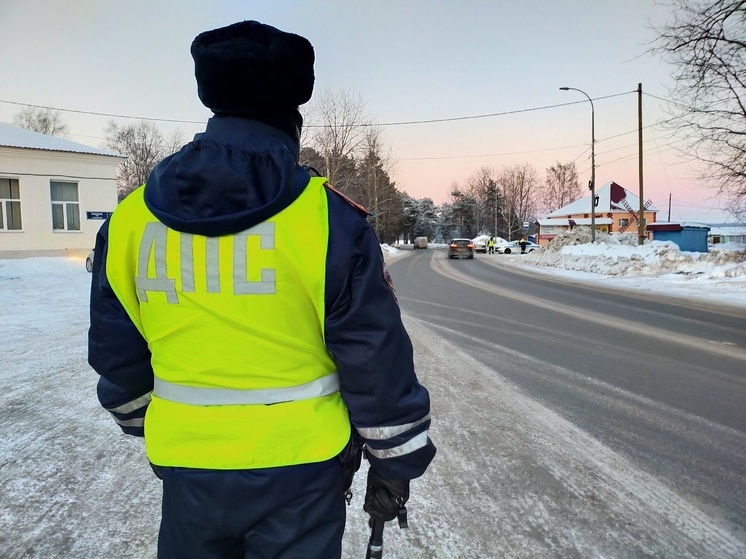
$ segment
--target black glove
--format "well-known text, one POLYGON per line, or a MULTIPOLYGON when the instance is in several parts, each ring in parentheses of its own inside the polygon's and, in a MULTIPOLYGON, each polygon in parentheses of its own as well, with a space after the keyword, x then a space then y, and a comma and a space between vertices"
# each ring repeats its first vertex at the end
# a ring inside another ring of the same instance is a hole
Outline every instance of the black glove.
POLYGON ((387 521, 397 518, 399 511, 403 508, 409 497, 409 490, 410 480, 396 479, 384 479, 379 476, 372 467, 368 470, 367 487, 363 510, 376 519, 387 521))

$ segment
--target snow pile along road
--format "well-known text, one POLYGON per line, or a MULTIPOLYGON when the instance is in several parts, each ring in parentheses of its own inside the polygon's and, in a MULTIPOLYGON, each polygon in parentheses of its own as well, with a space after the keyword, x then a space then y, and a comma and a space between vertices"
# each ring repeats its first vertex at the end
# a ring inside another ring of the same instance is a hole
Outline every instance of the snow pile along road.
POLYGON ((709 279, 746 278, 746 248, 739 250, 727 250, 711 249, 708 253, 682 252, 676 244, 670 241, 653 241, 638 247, 636 233, 616 235, 596 233, 596 243, 591 243, 590 231, 586 228, 580 228, 558 235, 546 248, 524 256, 521 263, 555 268, 601 274, 608 276, 663 276, 669 274, 678 274, 709 279))

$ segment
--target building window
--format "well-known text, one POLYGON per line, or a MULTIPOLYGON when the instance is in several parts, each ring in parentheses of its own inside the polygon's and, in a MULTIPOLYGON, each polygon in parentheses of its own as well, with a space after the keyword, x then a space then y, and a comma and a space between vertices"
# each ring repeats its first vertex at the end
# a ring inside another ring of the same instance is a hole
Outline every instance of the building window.
POLYGON ((627 227, 629 224, 629 219, 627 218, 620 218, 619 221, 619 227, 627 227))
POLYGON ((0 230, 22 230, 20 200, 20 189, 18 179, 0 178, 0 230))
POLYGON ((52 206, 53 230, 79 231, 81 227, 80 220, 80 216, 78 190, 78 184, 72 182, 50 181, 52 206))

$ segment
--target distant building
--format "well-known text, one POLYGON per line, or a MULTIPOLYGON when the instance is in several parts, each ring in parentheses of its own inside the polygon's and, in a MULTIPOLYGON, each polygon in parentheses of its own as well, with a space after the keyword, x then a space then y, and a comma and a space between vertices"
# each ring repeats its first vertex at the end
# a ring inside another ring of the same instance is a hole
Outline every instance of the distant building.
MULTIPOLYGON (((613 181, 610 181, 596 191, 597 201, 595 205, 595 227, 597 231, 608 233, 634 232, 638 230, 639 197, 629 191, 613 181)), ((550 213, 544 218, 537 220, 536 243, 543 246, 547 245, 557 235, 578 226, 591 226, 592 222, 591 211, 591 195, 575 201, 550 213)), ((643 217, 643 225, 656 221, 657 210, 649 200, 645 205, 645 209, 643 217)))
POLYGON ((34 132, 5 123, 0 122, 0 258, 76 254, 87 253, 93 247, 96 235, 105 218, 113 211, 117 204, 116 170, 124 155, 34 132))
POLYGON ((711 226, 708 236, 708 243, 711 245, 730 243, 746 244, 746 224, 741 224, 739 225, 715 225, 711 226))

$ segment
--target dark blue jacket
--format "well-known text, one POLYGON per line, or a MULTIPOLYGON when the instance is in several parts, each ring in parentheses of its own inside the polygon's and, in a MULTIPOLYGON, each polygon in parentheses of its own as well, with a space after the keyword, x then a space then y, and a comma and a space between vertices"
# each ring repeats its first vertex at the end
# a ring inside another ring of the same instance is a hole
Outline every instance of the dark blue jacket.
MULTIPOLYGON (((366 219, 367 215, 331 189, 327 191, 329 214, 329 241, 326 266, 325 321, 326 345, 333 357, 341 378, 341 392, 353 424, 364 437, 369 450, 367 459, 383 478, 411 479, 422 475, 436 452, 426 433, 430 424, 428 391, 418 383, 413 365, 413 349, 386 273, 379 241, 366 219), (387 458, 386 449, 396 449, 387 458), (395 426, 400 429, 380 429, 395 426)), ((293 202, 311 177, 298 163, 299 148, 286 133, 260 122, 231 117, 213 117, 204 133, 158 164, 145 185, 145 201, 152 213, 167 226, 179 231, 208 236, 235 234, 271 217, 293 202)), ((143 436, 143 419, 154 381, 148 346, 112 291, 106 276, 108 221, 103 224, 96 241, 91 296, 91 325, 89 333, 89 363, 101 376, 98 387, 99 401, 114 417, 125 433, 143 436)), ((297 234, 302 235, 302 223, 297 234)))

